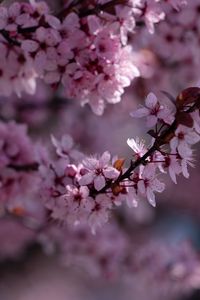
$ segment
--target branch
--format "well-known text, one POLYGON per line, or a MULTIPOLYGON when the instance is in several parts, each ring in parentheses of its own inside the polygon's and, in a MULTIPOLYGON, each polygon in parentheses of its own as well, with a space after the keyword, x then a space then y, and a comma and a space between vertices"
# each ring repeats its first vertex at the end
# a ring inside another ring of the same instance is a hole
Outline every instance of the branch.
POLYGON ((19 165, 11 164, 7 165, 7 167, 14 170, 18 172, 28 172, 37 171, 39 167, 39 164, 36 162, 34 162, 29 164, 19 165))

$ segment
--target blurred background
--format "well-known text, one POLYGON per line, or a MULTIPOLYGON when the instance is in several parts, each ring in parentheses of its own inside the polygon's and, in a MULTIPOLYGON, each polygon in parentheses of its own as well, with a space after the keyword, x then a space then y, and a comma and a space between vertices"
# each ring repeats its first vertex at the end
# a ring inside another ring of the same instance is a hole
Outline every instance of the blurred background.
MULTIPOLYGON (((177 186, 165 174, 160 177, 168 185, 164 193, 156 195, 157 207, 153 208, 146 201, 141 201, 138 207, 130 209, 125 206, 115 211, 111 217, 111 225, 106 226, 95 236, 90 235, 84 228, 78 231, 67 228, 62 230, 58 223, 35 231, 33 219, 36 215, 42 225, 46 216, 39 199, 31 199, 27 196, 20 196, 19 203, 25 202, 32 217, 19 223, 18 212, 15 217, 5 214, 4 208, 0 206, 0 300, 129 300, 196 300, 200 299, 200 195, 199 191, 200 179, 200 145, 195 150, 195 168, 190 168, 190 179, 179 176, 177 186)), ((139 137, 145 140, 148 146, 151 138, 146 134, 145 120, 135 120, 130 117, 130 112, 143 103, 147 94, 152 91, 160 98, 167 100, 161 91, 166 91, 175 97, 184 88, 199 85, 199 51, 194 51, 200 44, 199 34, 200 30, 199 15, 200 0, 195 0, 179 14, 173 10, 168 13, 165 25, 158 24, 155 35, 149 34, 144 26, 140 26, 135 34, 129 37, 134 53, 134 59, 142 74, 139 79, 135 79, 131 86, 126 89, 121 102, 114 105, 107 105, 105 112, 101 117, 94 115, 88 106, 81 107, 77 100, 64 99, 63 90, 55 91, 38 80, 36 94, 32 96, 23 94, 21 98, 14 96, 8 98, 0 97, 0 116, 3 121, 14 120, 28 125, 30 135, 34 141, 39 141, 51 147, 50 134, 60 137, 66 133, 72 136, 78 149, 87 154, 103 152, 107 150, 120 157, 131 158, 132 152, 126 142, 128 138, 139 137), (189 23, 188 28, 180 27, 184 19, 189 23), (172 31, 171 26, 174 21, 176 30, 172 31), (180 56, 180 49, 184 49, 180 56)), ((48 1, 52 10, 59 11, 64 1, 48 1)), ((11 1, 3 1, 3 5, 9 5, 11 1)))

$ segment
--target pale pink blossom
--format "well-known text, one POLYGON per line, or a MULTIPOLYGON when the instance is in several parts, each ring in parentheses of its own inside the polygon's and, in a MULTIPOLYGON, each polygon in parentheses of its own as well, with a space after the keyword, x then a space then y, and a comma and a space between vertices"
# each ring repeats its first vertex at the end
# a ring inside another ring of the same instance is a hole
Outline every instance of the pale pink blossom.
POLYGON ((97 191, 101 190, 106 184, 106 180, 112 180, 116 179, 119 175, 119 171, 110 165, 109 165, 111 157, 109 152, 107 151, 102 154, 102 156, 98 159, 95 157, 88 158, 83 161, 83 162, 84 167, 88 170, 88 173, 87 173, 80 178, 79 183, 81 185, 88 185, 94 182, 94 186, 97 191))
POLYGON ((97 228, 102 226, 103 225, 108 222, 109 215, 109 211, 112 207, 112 203, 107 195, 103 194, 98 194, 100 195, 97 195, 93 204, 91 212, 89 215, 88 221, 92 231, 92 233, 96 233, 97 228))
POLYGON ((79 151, 75 149, 74 148, 74 142, 71 136, 66 134, 62 136, 60 141, 56 139, 52 134, 51 136, 51 140, 56 149, 56 152, 58 156, 62 158, 69 159, 71 158, 77 160, 83 159, 83 157, 84 155, 79 151))
POLYGON ((172 111, 165 105, 161 103, 153 93, 149 93, 146 99, 145 100, 145 106, 136 110, 136 111, 131 112, 131 116, 137 118, 146 117, 148 127, 152 127, 155 126, 159 119, 160 120, 168 124, 172 123, 174 119, 173 111, 172 111))
POLYGON ((121 41, 123 45, 126 45, 127 43, 128 37, 127 39, 128 33, 133 33, 135 28, 136 24, 135 18, 132 12, 129 7, 117 6, 116 7, 116 11, 117 19, 119 20, 120 34, 121 41))
POLYGON ((89 196, 89 190, 87 187, 83 186, 79 188, 73 186, 67 185, 66 188, 66 192, 62 197, 64 200, 64 205, 63 209, 66 211, 66 219, 65 221, 72 224, 77 224, 80 222, 86 222, 89 215, 93 207, 93 204, 94 200, 90 197, 89 196))
POLYGON ((147 198, 148 200, 151 205, 155 207, 156 205, 155 197, 154 192, 159 192, 159 193, 163 192, 164 188, 165 188, 165 184, 161 182, 156 178, 155 171, 155 167, 149 165, 143 169, 141 176, 141 180, 139 180, 138 185, 138 189, 142 196, 148 197, 147 198))
POLYGON ((176 149, 182 158, 186 156, 192 152, 190 146, 200 141, 200 135, 195 132, 194 131, 192 128, 187 127, 183 125, 179 125, 175 132, 175 136, 171 139, 170 144, 171 150, 176 152, 176 149))

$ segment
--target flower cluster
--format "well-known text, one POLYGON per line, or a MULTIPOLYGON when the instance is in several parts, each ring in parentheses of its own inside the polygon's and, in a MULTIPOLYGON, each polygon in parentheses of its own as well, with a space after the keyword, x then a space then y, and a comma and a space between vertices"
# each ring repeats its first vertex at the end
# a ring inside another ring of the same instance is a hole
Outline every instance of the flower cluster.
POLYGON ((175 184, 176 176, 182 173, 187 178, 189 177, 188 166, 194 166, 194 161, 192 145, 200 141, 200 121, 198 97, 200 88, 188 88, 179 95, 174 103, 160 101, 152 92, 146 97, 145 106, 130 113, 134 117, 146 117, 148 126, 155 126, 148 132, 153 138, 151 145, 147 147, 140 139, 128 138, 127 143, 133 152, 133 158, 129 167, 125 166, 125 159, 115 157, 111 158, 110 152, 106 151, 101 155, 87 157, 76 148, 72 139, 69 135, 63 135, 60 141, 52 135, 52 142, 56 151, 56 158, 51 158, 47 152, 33 147, 31 142, 27 136, 25 127, 11 122, 7 124, 1 123, 0 131, 1 137, 1 157, 0 166, 2 170, 1 174, 1 198, 6 207, 18 214, 23 213, 23 201, 19 200, 22 189, 24 194, 34 194, 37 190, 36 185, 41 182, 40 193, 44 201, 45 208, 49 211, 51 218, 61 223, 66 223, 71 225, 88 224, 93 232, 107 222, 113 209, 125 203, 130 207, 136 207, 145 197, 152 206, 156 206, 155 193, 162 193, 166 186, 158 177, 159 173, 168 173, 175 184))
POLYGON ((153 138, 151 147, 147 147, 138 139, 129 138, 127 142, 133 152, 133 159, 129 168, 125 167, 125 160, 115 157, 111 161, 111 154, 107 151, 100 156, 87 157, 82 160, 76 155, 72 158, 72 154, 77 151, 72 148, 73 144, 72 140, 68 137, 62 137, 61 143, 53 137, 52 140, 59 158, 55 166, 51 163, 46 170, 46 174, 50 172, 52 174, 52 178, 47 186, 47 199, 45 196, 45 202, 51 213, 51 217, 56 220, 62 222, 76 225, 85 223, 89 224, 93 232, 100 226, 107 222, 112 209, 126 202, 129 207, 134 207, 145 197, 152 206, 156 206, 155 193, 161 193, 165 189, 165 185, 158 177, 159 173, 163 173, 168 172, 174 183, 176 183, 176 176, 182 173, 187 178, 189 177, 188 166, 193 166, 193 154, 192 145, 200 141, 200 118, 198 106, 195 96, 199 96, 199 88, 189 88, 182 92, 177 98, 175 103, 162 103, 152 92, 147 96, 144 107, 132 112, 131 115, 135 117, 146 117, 148 126, 155 126, 155 129, 151 129, 149 133, 153 138), (193 94, 193 97, 188 97, 189 93, 193 94), (53 196, 53 202, 49 201, 53 196))
POLYGON ((14 91, 19 97, 22 91, 34 94, 36 83, 36 78, 40 77, 48 84, 55 88, 62 84, 65 97, 69 99, 78 99, 83 106, 87 102, 96 114, 100 115, 104 112, 105 103, 116 103, 120 101, 125 87, 129 86, 134 78, 141 75, 135 63, 135 55, 128 43, 128 33, 134 33, 137 28, 136 24, 141 22, 146 24, 148 31, 154 33, 154 25, 165 18, 165 6, 161 3, 153 0, 145 1, 134 1, 130 0, 125 3, 113 4, 113 13, 109 11, 110 2, 98 2, 100 14, 96 13, 94 5, 87 11, 84 6, 77 9, 77 13, 66 10, 65 17, 61 18, 52 15, 46 3, 31 1, 30 3, 16 2, 7 7, 0 6, 0 47, 1 51, 0 70, 0 94, 8 96, 14 91))

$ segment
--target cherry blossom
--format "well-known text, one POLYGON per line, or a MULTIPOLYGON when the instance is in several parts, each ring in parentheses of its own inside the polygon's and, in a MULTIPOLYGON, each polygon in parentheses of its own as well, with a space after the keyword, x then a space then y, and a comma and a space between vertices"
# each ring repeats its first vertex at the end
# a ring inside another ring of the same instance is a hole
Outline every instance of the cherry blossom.
POLYGON ((112 205, 112 204, 109 198, 104 195, 99 194, 95 199, 95 200, 93 203, 92 209, 88 220, 89 224, 91 227, 93 233, 95 233, 97 228, 102 226, 103 224, 108 222, 109 214, 109 210, 111 209, 112 205))
POLYGON ((140 193, 144 196, 146 196, 149 202, 152 206, 156 206, 155 197, 154 192, 159 192, 159 193, 163 192, 164 188, 165 188, 165 184, 159 181, 156 177, 154 171, 154 165, 153 167, 147 166, 143 171, 141 175, 141 179, 138 183, 138 189, 140 193))
POLYGON ((191 153, 190 145, 192 145, 200 141, 200 136, 191 129, 183 125, 179 125, 179 126, 175 132, 175 136, 170 142, 170 146, 172 151, 176 151, 177 148, 179 154, 183 157, 186 155, 191 153))
POLYGON ((94 183, 94 186, 97 191, 101 190, 106 184, 106 180, 111 180, 116 179, 119 175, 119 171, 110 165, 109 164, 111 158, 110 153, 107 151, 102 154, 102 155, 99 159, 95 158, 88 158, 83 161, 84 168, 85 167, 88 171, 88 172, 80 178, 79 183, 81 185, 87 185, 93 183, 94 183))
POLYGON ((140 118, 143 117, 147 117, 147 125, 148 127, 152 127, 156 124, 158 120, 160 120, 168 124, 170 124, 173 122, 174 116, 173 118, 173 113, 167 106, 160 103, 157 98, 153 93, 150 93, 147 97, 145 101, 145 107, 137 109, 136 111, 131 112, 131 116, 134 117, 140 118))

